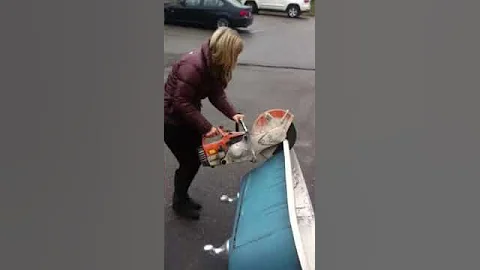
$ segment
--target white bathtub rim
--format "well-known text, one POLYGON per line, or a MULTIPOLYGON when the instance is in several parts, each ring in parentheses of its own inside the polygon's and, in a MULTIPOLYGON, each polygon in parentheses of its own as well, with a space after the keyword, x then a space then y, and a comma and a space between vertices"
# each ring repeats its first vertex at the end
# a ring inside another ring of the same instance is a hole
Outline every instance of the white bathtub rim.
POLYGON ((286 180, 287 198, 289 217, 298 257, 302 268, 302 270, 315 270, 315 217, 314 212, 304 178, 295 152, 292 147, 291 151, 287 139, 283 143, 284 154, 285 158, 285 170, 286 180))

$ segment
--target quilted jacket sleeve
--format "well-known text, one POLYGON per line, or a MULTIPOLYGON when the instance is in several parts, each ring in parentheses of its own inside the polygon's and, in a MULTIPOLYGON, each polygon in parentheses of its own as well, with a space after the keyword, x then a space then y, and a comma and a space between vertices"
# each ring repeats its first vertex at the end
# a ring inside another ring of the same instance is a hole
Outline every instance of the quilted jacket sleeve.
POLYGON ((180 113, 188 124, 197 129, 201 134, 205 134, 211 129, 212 125, 201 113, 195 106, 193 103, 196 88, 201 84, 201 78, 200 74, 194 66, 186 63, 178 66, 176 73, 177 79, 177 88, 173 96, 173 105, 176 111, 180 113))
POLYGON ((212 104, 215 107, 227 117, 231 119, 232 119, 236 112, 235 108, 232 106, 228 100, 224 90, 222 89, 217 89, 219 90, 213 92, 209 97, 209 100, 212 104))

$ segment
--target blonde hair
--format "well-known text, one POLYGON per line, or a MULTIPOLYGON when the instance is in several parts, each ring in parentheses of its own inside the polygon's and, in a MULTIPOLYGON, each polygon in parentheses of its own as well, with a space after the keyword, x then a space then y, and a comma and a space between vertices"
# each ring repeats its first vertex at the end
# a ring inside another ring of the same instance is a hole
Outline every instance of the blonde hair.
POLYGON ((225 84, 226 84, 230 81, 232 76, 232 72, 236 65, 239 54, 243 51, 243 41, 237 32, 230 28, 226 27, 220 27, 211 35, 209 46, 211 53, 213 69, 213 74, 225 84))

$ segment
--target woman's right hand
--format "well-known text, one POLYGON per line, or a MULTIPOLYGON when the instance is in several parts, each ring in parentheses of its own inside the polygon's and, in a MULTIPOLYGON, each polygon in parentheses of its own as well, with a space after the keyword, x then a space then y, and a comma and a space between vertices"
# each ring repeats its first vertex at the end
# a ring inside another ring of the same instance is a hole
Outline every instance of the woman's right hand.
POLYGON ((216 136, 218 133, 218 129, 216 127, 212 127, 209 132, 207 132, 204 136, 208 138, 216 136))

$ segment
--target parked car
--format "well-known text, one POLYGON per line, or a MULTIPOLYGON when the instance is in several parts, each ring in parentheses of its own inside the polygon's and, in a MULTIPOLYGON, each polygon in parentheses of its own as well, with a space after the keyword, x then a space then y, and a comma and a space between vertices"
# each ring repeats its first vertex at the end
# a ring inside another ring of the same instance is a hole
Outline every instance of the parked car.
POLYGON ((252 7, 241 4, 238 0, 167 0, 164 4, 164 13, 165 23, 182 23, 195 24, 210 27, 216 27, 227 26, 233 28, 250 26, 253 22, 252 7))
POLYGON ((279 12, 286 12, 289 18, 294 18, 299 17, 302 13, 311 11, 311 0, 240 0, 242 4, 244 4, 252 7, 252 12, 255 14, 262 10, 268 11, 279 12))

